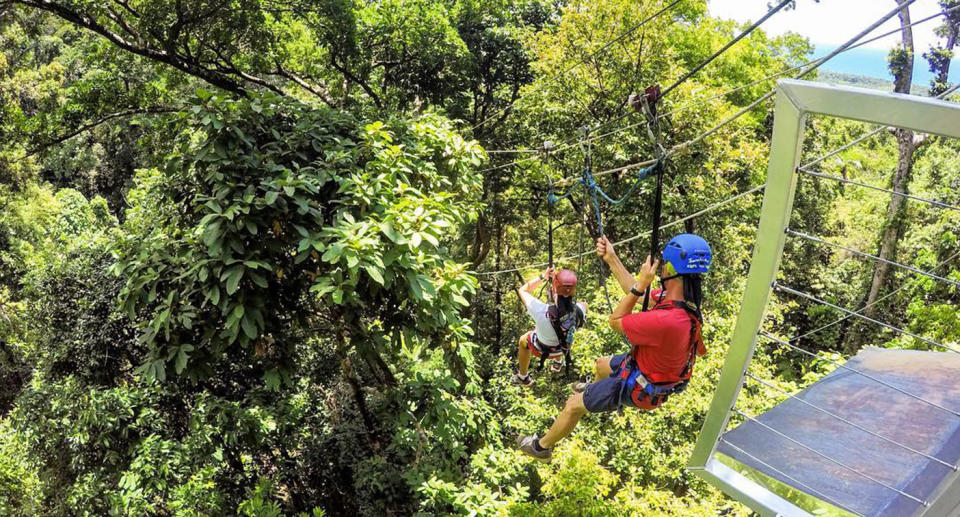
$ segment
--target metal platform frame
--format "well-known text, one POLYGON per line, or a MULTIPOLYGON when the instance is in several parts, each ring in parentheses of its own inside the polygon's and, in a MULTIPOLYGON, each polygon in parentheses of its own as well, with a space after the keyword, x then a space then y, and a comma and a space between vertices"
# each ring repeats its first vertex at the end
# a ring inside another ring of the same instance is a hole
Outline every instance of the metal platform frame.
MULTIPOLYGON (((741 307, 716 391, 687 469, 764 516, 809 514, 761 485, 750 480, 723 464, 714 457, 719 439, 726 428, 755 348, 757 337, 781 260, 787 229, 794 202, 797 173, 808 114, 826 115, 960 139, 960 104, 916 96, 793 80, 780 80, 777 87, 774 112, 774 123, 766 186, 752 259, 741 307)), ((960 477, 955 473, 944 480, 923 517, 960 516, 960 477)))

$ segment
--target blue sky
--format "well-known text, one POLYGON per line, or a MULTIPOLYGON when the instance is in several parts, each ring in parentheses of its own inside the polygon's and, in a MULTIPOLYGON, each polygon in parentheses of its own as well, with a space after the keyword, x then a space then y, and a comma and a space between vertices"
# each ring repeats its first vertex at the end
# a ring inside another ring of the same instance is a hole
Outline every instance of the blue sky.
MULTIPOLYGON (((821 56, 858 33, 897 6, 895 0, 821 0, 818 4, 812 0, 798 0, 796 10, 777 13, 764 24, 763 28, 774 35, 793 31, 807 37, 817 48, 814 56, 821 56)), ((899 35, 891 35, 878 41, 835 57, 821 68, 826 70, 863 75, 885 79, 891 79, 886 62, 887 51, 899 42, 899 35)), ((743 22, 759 19, 767 10, 768 0, 708 0, 711 15, 743 22)), ((914 38, 918 54, 915 62, 914 83, 927 85, 931 77, 927 63, 920 55, 938 40, 933 30, 941 23, 939 18, 914 27, 914 38)), ((910 8, 912 19, 916 21, 939 12, 937 0, 917 0, 910 8)), ((877 35, 898 28, 899 21, 895 16, 872 34, 877 35)), ((950 76, 953 81, 960 80, 960 58, 954 58, 950 76)))

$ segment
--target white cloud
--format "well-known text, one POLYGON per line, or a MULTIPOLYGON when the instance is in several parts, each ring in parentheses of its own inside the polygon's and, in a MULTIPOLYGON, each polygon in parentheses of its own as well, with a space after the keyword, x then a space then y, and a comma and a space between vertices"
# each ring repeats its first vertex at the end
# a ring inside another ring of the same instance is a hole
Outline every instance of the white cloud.
MULTIPOLYGON (((854 36, 896 7, 896 0, 821 0, 819 4, 811 0, 798 0, 795 10, 779 12, 765 22, 762 28, 772 34, 781 34, 790 31, 806 36, 813 44, 834 45, 842 43, 854 36)), ((767 0, 708 0, 710 15, 742 22, 758 20, 767 11, 767 0)), ((914 27, 915 46, 919 54, 926 51, 937 39, 933 31, 942 22, 940 17, 914 27)), ((913 22, 939 12, 940 8, 936 0, 918 0, 908 8, 913 22)), ((889 49, 900 41, 898 33, 864 46, 870 48, 889 49)), ((871 34, 877 35, 899 28, 899 19, 895 16, 871 34)))

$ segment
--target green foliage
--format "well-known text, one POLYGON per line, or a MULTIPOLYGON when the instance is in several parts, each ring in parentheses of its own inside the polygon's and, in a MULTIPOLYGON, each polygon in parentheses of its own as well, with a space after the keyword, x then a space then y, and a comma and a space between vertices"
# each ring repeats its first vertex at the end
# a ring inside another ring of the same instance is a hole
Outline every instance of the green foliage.
MULTIPOLYGON (((625 96, 652 83, 669 84, 726 43, 742 27, 707 16, 706 2, 684 2, 633 37, 605 44, 667 3, 614 0, 571 5, 533 0, 486 2, 459 0, 182 2, 147 0, 109 3, 74 0, 0 7, 0 237, 0 513, 14 515, 500 515, 746 515, 748 511, 683 470, 717 382, 742 293, 760 203, 749 197, 688 224, 715 245, 715 263, 706 285, 706 357, 699 359, 691 387, 657 411, 586 416, 549 465, 535 464, 515 450, 514 437, 548 427, 570 393, 563 377, 540 371, 531 390, 512 384, 517 336, 530 327, 511 292, 516 280, 471 273, 546 261, 544 184, 576 173, 584 161, 577 147, 512 167, 487 169, 478 139, 489 149, 537 147, 542 140, 568 141, 584 123, 620 134, 594 141, 592 160, 596 171, 647 159, 654 150, 638 119, 623 119, 625 96)), ((689 140, 752 102, 772 85, 760 79, 803 62, 812 47, 800 36, 771 37, 758 30, 675 90, 661 105, 665 146, 689 140)), ((665 186, 664 218, 671 220, 763 183, 770 130, 769 112, 762 105, 671 160, 665 186)), ((886 198, 875 192, 804 178, 799 181, 792 228, 871 253, 885 218, 886 198)), ((848 308, 857 305, 870 281, 871 265, 828 248, 790 238, 780 273, 783 282, 848 308)), ((949 344, 960 339, 955 287, 897 272, 877 317, 949 344)), ((830 373, 843 341, 861 329, 840 321, 799 341, 824 361, 759 344, 749 372, 790 393, 830 373)), ((909 203, 897 260, 959 280, 951 261, 960 250, 957 218, 923 205, 909 203)), ((580 298, 590 304, 588 326, 577 333, 575 374, 590 375, 596 357, 626 352, 606 321, 607 301, 589 252, 581 261, 561 261, 580 275, 580 298)), ((910 193, 960 205, 957 144, 932 137, 918 151, 910 193)), ((883 186, 897 160, 892 136, 883 133, 818 165, 825 172, 883 186)), ((766 329, 788 338, 838 321, 838 311, 779 296, 769 304, 766 329)), ((613 241, 647 231, 652 188, 645 182, 629 204, 601 207, 613 241)), ((807 154, 821 154, 863 134, 862 124, 816 118, 810 122, 807 154)), ((554 209, 556 257, 591 248, 576 211, 562 204, 554 209)), ((761 413, 783 400, 782 392, 748 381, 737 404, 748 413, 761 413)), ((631 270, 647 255, 646 239, 635 239, 617 250, 631 270)), ((914 340, 877 332, 861 334, 872 345, 927 348, 914 340)), ((634 179, 629 174, 601 176, 602 188, 618 193, 634 179)), ((949 48, 930 51, 941 68, 949 48)))
POLYGON ((455 136, 443 121, 427 116, 408 127, 375 123, 360 127, 347 116, 269 97, 243 102, 204 96, 185 123, 193 127, 168 163, 164 182, 144 180, 144 193, 133 195, 150 206, 186 203, 187 210, 161 209, 170 219, 154 220, 154 212, 133 206, 128 218, 129 232, 120 242, 116 272, 128 280, 121 296, 129 317, 143 316, 143 341, 151 349, 144 370, 148 377, 163 380, 168 369, 178 374, 207 375, 210 365, 234 346, 265 358, 266 382, 276 385, 276 372, 287 375, 292 348, 283 337, 297 325, 308 324, 309 314, 319 310, 339 324, 363 311, 390 331, 433 333, 449 328, 462 338, 468 333, 455 312, 473 288, 463 269, 442 259, 444 233, 469 219, 475 175, 467 168, 480 160, 476 148, 455 136), (401 308, 406 314, 386 314, 369 301, 380 300, 381 307, 401 308))

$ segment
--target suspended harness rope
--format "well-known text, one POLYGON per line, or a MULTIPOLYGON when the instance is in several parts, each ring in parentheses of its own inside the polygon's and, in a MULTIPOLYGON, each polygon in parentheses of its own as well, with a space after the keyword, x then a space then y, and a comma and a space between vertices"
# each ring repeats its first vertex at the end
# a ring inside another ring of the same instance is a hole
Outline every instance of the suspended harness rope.
MULTIPOLYGON (((687 221, 704 215, 713 211, 724 207, 743 198, 754 194, 764 189, 766 185, 760 185, 749 190, 732 196, 710 205, 694 213, 659 226, 661 230, 680 225, 687 221)), ((481 272, 471 271, 472 274, 479 276, 487 276, 518 272, 523 270, 543 267, 549 264, 544 262, 515 268, 501 270, 481 272)), ((650 231, 644 231, 633 236, 613 243, 615 246, 628 243, 649 236, 650 231)), ((581 258, 594 252, 588 251, 582 253, 556 259, 556 262, 564 262, 581 258)))

